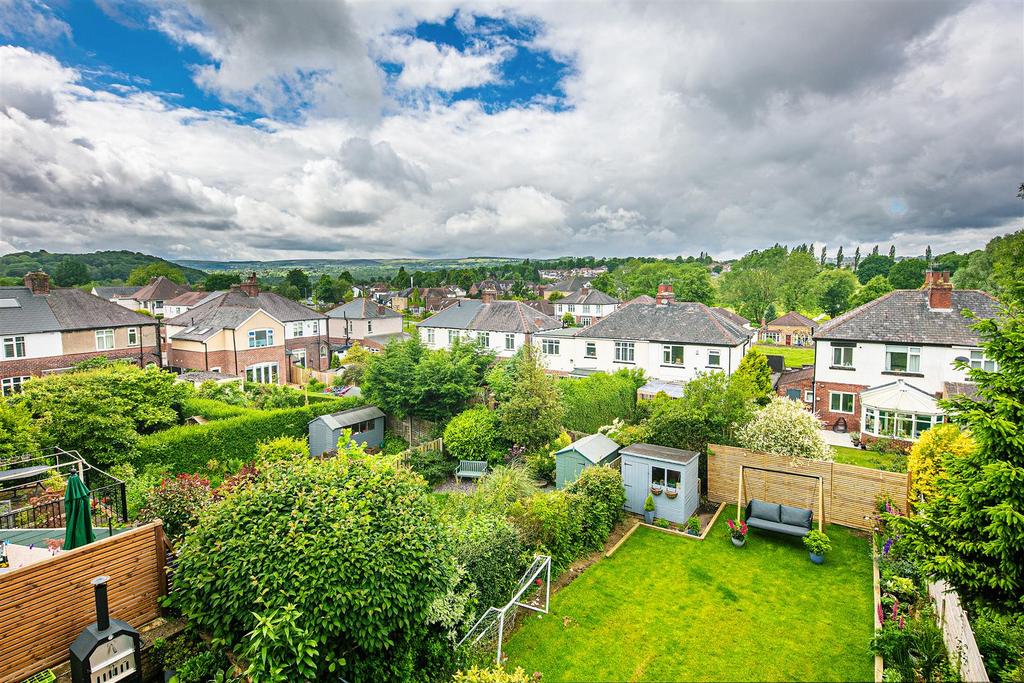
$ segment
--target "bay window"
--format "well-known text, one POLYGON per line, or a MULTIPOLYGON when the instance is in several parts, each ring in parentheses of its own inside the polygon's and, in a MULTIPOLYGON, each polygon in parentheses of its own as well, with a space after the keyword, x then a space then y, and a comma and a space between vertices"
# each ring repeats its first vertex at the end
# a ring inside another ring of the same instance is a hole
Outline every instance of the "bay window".
POLYGON ((888 410, 868 406, 864 407, 864 418, 862 422, 862 433, 885 438, 894 438, 909 441, 917 440, 924 432, 936 425, 943 423, 946 419, 943 415, 920 413, 911 413, 888 410))

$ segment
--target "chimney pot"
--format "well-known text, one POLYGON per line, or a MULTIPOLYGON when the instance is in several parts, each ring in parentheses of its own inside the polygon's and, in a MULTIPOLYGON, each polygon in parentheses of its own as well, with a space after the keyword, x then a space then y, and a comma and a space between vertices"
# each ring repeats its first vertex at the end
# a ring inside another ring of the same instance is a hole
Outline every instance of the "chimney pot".
POLYGON ((951 283, 948 270, 940 272, 926 272, 925 286, 928 298, 928 305, 930 310, 952 310, 952 299, 953 287, 951 283))
POLYGON ((33 294, 40 295, 48 295, 50 291, 50 282, 49 277, 44 271, 34 271, 26 274, 23 280, 24 284, 33 294))
POLYGON ((250 297, 255 297, 261 292, 255 271, 239 286, 240 290, 250 297))
POLYGON ((491 303, 495 301, 496 297, 496 290, 492 287, 487 287, 482 290, 481 298, 484 304, 491 303))
POLYGON ((659 284, 656 299, 656 303, 659 305, 665 305, 673 303, 675 298, 672 285, 663 283, 659 284))

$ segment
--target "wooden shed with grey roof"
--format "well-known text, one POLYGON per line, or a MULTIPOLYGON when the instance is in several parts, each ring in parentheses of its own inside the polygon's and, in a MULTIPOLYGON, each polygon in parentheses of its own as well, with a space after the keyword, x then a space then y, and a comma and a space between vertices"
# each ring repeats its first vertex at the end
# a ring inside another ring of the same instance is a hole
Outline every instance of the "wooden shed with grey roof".
POLYGON ((598 465, 607 465, 614 461, 619 451, 619 445, 606 435, 598 433, 586 436, 572 443, 555 453, 556 465, 556 488, 561 489, 575 481, 584 469, 598 465))
POLYGON ((654 516, 683 525, 699 506, 699 456, 697 452, 644 443, 636 443, 621 449, 621 472, 626 494, 626 510, 638 514, 644 514, 644 503, 648 495, 652 494, 655 504, 654 516))
POLYGON ((380 409, 374 406, 364 406, 317 417, 308 423, 308 432, 310 455, 319 456, 326 452, 336 450, 345 429, 351 429, 351 440, 363 444, 369 448, 378 448, 383 444, 385 415, 380 409))

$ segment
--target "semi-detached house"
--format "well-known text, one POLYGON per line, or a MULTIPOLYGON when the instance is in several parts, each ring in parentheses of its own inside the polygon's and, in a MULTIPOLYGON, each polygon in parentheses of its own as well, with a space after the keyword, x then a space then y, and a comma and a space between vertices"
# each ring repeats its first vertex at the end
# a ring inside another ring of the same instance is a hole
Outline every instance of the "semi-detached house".
POLYGON ((530 343, 532 337, 546 330, 561 328, 561 321, 545 314, 519 301, 505 300, 491 300, 488 296, 487 300, 459 299, 443 310, 418 324, 420 340, 430 349, 449 349, 456 339, 473 342, 496 353, 497 357, 510 357, 525 344, 530 343))
POLYGON ((400 313, 384 305, 365 297, 354 299, 327 312, 330 342, 337 352, 342 352, 354 342, 358 342, 372 352, 381 350, 392 341, 409 339, 409 335, 403 332, 403 319, 400 313))
POLYGON ((619 307, 620 301, 599 290, 593 289, 587 286, 565 297, 552 300, 556 314, 560 319, 567 313, 572 314, 577 325, 587 326, 598 321, 614 312, 619 307))
POLYGON ((814 409, 826 428, 861 432, 863 440, 884 437, 912 443, 924 431, 945 419, 936 399, 963 390, 966 372, 953 367, 956 360, 961 358, 971 366, 995 371, 995 364, 984 357, 979 334, 971 328, 972 321, 963 314, 970 310, 978 318, 996 317, 999 303, 985 292, 974 290, 953 290, 948 273, 928 272, 923 290, 896 290, 821 325, 815 333, 814 409))
POLYGON ((168 342, 168 365, 184 370, 212 371, 241 376, 248 381, 264 383, 288 383, 291 364, 325 371, 329 366, 329 342, 326 316, 274 293, 261 291, 254 275, 246 281, 218 297, 165 322, 168 342))
POLYGON ((750 347, 754 332, 741 326, 704 304, 692 302, 675 302, 671 286, 661 285, 655 303, 631 303, 586 328, 548 331, 535 334, 533 343, 539 347, 548 370, 562 375, 581 376, 600 371, 611 373, 623 368, 641 368, 648 379, 681 384, 693 379, 698 373, 717 372, 733 373, 750 347))
POLYGON ((68 370, 78 363, 101 356, 135 362, 142 366, 161 361, 158 340, 157 321, 75 288, 50 288, 49 277, 43 271, 26 274, 23 287, 0 287, 0 393, 5 395, 19 391, 23 383, 31 377, 68 370))

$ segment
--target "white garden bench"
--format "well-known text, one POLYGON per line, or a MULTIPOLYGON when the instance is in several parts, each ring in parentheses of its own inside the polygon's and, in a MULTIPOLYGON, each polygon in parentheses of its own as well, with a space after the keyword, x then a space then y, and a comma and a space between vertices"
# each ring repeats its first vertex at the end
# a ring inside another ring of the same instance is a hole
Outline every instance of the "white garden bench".
POLYGON ((479 478, 485 475, 489 466, 486 461, 460 460, 458 467, 455 473, 456 480, 459 481, 463 478, 470 478, 474 479, 479 478))

